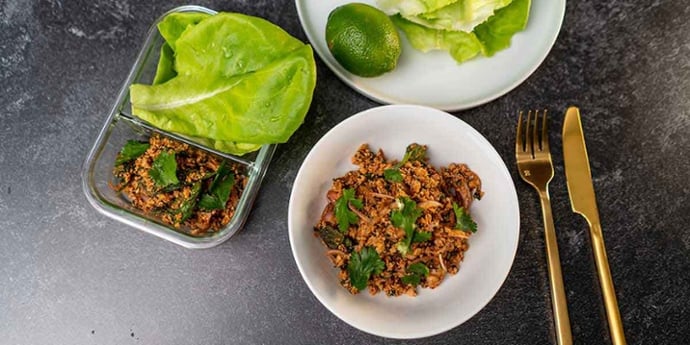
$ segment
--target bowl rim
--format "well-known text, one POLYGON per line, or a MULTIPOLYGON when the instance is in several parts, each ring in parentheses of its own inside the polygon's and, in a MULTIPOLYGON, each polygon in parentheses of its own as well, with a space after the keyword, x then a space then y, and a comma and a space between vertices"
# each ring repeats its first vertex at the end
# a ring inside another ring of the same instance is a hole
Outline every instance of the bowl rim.
POLYGON ((296 189, 297 184, 293 183, 288 206, 288 235, 293 258, 304 281, 311 292, 324 307, 340 319, 351 326, 369 334, 395 339, 412 339, 430 337, 450 330, 464 323, 473 317, 487 305, 496 295, 507 279, 513 266, 519 245, 520 231, 520 215, 519 204, 514 182, 508 169, 501 157, 492 144, 479 132, 461 119, 442 110, 427 106, 407 104, 395 104, 378 106, 361 111, 340 122, 321 137, 306 156, 296 176, 295 181, 299 180, 308 167, 305 163, 312 159, 318 149, 334 131, 338 127, 345 126, 349 123, 356 121, 373 113, 394 109, 410 108, 426 112, 434 112, 457 120, 459 124, 475 134, 480 141, 490 149, 488 153, 492 155, 500 161, 501 173, 510 183, 510 195, 506 196, 515 207, 513 221, 516 226, 515 240, 510 253, 510 264, 502 275, 500 282, 492 291, 488 299, 469 312, 466 318, 460 318, 454 322, 450 322, 444 326, 433 329, 404 334, 392 332, 373 331, 354 324, 342 317, 332 305, 326 302, 325 298, 321 292, 315 288, 300 260, 298 260, 299 255, 295 247, 296 240, 293 228, 295 196, 299 193, 296 189))

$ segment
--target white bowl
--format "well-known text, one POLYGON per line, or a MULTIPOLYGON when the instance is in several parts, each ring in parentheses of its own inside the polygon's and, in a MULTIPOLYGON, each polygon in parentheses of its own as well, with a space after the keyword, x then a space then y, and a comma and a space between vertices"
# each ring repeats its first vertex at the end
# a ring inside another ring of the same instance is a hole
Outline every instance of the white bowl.
POLYGON ((447 113, 428 107, 408 105, 392 105, 369 109, 347 119, 332 129, 315 145, 301 166, 292 189, 288 214, 289 238, 296 263, 306 283, 316 297, 327 309, 347 323, 365 332, 391 338, 416 338, 434 335, 460 325, 481 310, 494 296, 509 273, 517 248, 519 233, 519 211, 517 197, 512 179, 500 156, 486 139, 466 123, 447 113), (481 200, 473 203, 471 211, 479 230, 469 240, 470 246, 457 274, 448 276, 437 289, 419 289, 419 296, 388 297, 381 293, 372 297, 366 292, 354 296, 339 284, 337 272, 325 254, 326 248, 312 232, 326 204, 326 193, 334 179, 355 168, 349 160, 362 143, 368 143, 373 150, 383 149, 388 159, 401 159, 407 145, 413 142, 428 145, 428 157, 434 166, 439 167, 453 162, 465 163, 480 176, 485 194, 481 200))

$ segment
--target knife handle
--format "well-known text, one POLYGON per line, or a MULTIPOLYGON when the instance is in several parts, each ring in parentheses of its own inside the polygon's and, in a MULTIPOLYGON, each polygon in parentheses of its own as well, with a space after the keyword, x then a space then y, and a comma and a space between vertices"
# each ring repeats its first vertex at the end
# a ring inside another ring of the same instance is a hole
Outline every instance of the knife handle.
POLYGON ((557 345, 572 345, 572 338, 571 329, 567 307, 567 303, 563 281, 559 254, 557 241, 548 190, 540 191, 540 197, 544 224, 546 252, 549 274, 549 280, 551 291, 551 298, 554 317, 557 345))
POLYGON ((600 285, 602 291, 608 322, 612 343, 615 345, 625 345, 626 342, 614 287, 611 275, 606 252, 603 237, 601 225, 597 222, 590 225, 590 232, 595 262, 598 274, 600 285))

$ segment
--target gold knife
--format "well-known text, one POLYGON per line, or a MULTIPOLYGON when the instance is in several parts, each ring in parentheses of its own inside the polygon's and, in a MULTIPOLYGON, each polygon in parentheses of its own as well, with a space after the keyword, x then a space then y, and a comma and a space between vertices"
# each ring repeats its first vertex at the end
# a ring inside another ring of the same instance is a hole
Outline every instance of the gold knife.
POLYGON ((626 345, 625 337, 607 257, 592 181, 588 157, 578 107, 569 107, 565 116, 562 135, 566 180, 573 211, 583 216, 588 222, 590 229, 590 234, 597 271, 602 292, 612 341, 614 345, 626 345))

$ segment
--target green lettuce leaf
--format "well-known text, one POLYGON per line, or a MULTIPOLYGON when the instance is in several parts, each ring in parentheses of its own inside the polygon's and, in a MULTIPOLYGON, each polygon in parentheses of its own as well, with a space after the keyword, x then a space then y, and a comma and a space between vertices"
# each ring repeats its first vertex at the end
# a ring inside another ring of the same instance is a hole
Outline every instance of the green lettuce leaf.
POLYGON ((312 49, 278 27, 263 19, 234 13, 222 13, 207 18, 184 30, 174 43, 175 67, 178 75, 162 84, 154 85, 133 84, 130 88, 132 113, 159 128, 189 136, 210 140, 214 147, 230 147, 233 152, 257 149, 264 144, 285 142, 303 121, 310 104, 316 80, 315 66, 312 49))
POLYGON ((157 67, 156 73, 154 79, 153 84, 160 84, 165 82, 175 77, 177 73, 174 68, 174 53, 172 49, 166 41, 161 47, 159 61, 157 67))
POLYGON ((482 46, 482 53, 487 56, 492 56, 497 52, 510 46, 510 42, 514 34, 525 29, 528 20, 531 3, 531 0, 514 0, 511 4, 499 10, 484 23, 476 27, 474 31, 482 46))
POLYGON ((409 21, 398 15, 391 17, 396 26, 402 30, 410 43, 414 48, 423 52, 427 52, 433 50, 447 50, 458 63, 463 62, 474 57, 482 51, 481 43, 473 33, 468 33, 460 31, 450 31, 431 29, 426 27, 409 21))
POLYGON ((434 11, 429 12, 425 12, 415 16, 406 16, 406 19, 430 28, 443 30, 471 32, 476 26, 484 22, 493 15, 495 11, 510 4, 512 0, 461 0, 434 11))
POLYGON ((177 75, 174 65, 174 54, 176 42, 179 38, 187 29, 192 27, 204 19, 210 17, 210 14, 190 12, 179 12, 167 15, 157 26, 159 31, 165 40, 161 47, 158 65, 154 79, 153 84, 160 84, 171 79, 177 75))
POLYGON ((172 50, 175 51, 176 47, 176 42, 189 27, 192 27, 205 19, 210 17, 211 15, 203 13, 193 12, 179 12, 175 13, 172 13, 166 16, 157 26, 159 31, 172 50))
POLYGON ((434 11, 457 1, 459 0, 378 0, 376 5, 389 15, 400 13, 404 16, 409 16, 434 11))
POLYGON ((490 17, 483 23, 475 27, 472 32, 440 30, 428 27, 408 20, 399 15, 392 16, 391 18, 396 26, 403 31, 411 45, 416 49, 425 52, 432 50, 447 50, 458 63, 463 62, 476 56, 480 53, 488 57, 492 56, 497 52, 510 46, 510 42, 514 34, 524 29, 528 19, 531 0, 513 0, 510 4, 497 10, 494 15, 490 17))

